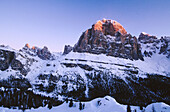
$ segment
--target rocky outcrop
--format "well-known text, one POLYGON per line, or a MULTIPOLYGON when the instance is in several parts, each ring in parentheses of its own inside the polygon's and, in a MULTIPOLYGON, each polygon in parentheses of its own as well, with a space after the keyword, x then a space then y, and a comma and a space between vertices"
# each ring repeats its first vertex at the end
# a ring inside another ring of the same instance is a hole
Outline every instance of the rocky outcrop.
POLYGON ((170 37, 168 37, 164 36, 166 37, 161 37, 160 41, 162 42, 159 54, 162 54, 167 55, 167 58, 170 58, 170 37))
POLYGON ((10 51, 7 51, 0 49, 0 70, 5 71, 3 70, 9 69, 7 68, 11 65, 10 64, 14 58, 15 57, 15 53, 10 51))
POLYGON ((67 54, 73 50, 73 47, 69 45, 65 45, 63 55, 67 54))
POLYGON ((42 49, 35 46, 34 46, 31 48, 29 44, 26 44, 23 48, 25 51, 26 52, 31 55, 33 56, 37 56, 36 55, 40 58, 44 60, 48 60, 53 59, 53 56, 52 55, 46 46, 45 45, 43 49, 42 47, 42 49))
POLYGON ((145 49, 144 52, 144 56, 149 57, 151 57, 154 53, 158 52, 160 54, 166 55, 167 58, 170 58, 170 37, 164 36, 166 37, 161 37, 161 39, 159 39, 155 36, 150 35, 146 33, 142 32, 139 36, 138 40, 139 40, 140 43, 146 45, 141 49, 145 49))
POLYGON ((0 70, 4 71, 5 70, 9 68, 10 65, 12 69, 15 70, 19 70, 22 75, 26 75, 27 73, 27 69, 26 71, 23 65, 20 61, 16 59, 15 54, 15 53, 11 51, 5 50, 0 49, 0 70))
POLYGON ((136 37, 132 36, 126 32, 126 31, 121 24, 113 20, 108 20, 104 19, 102 20, 97 22, 96 24, 92 25, 92 28, 87 30, 81 35, 79 40, 72 50, 75 52, 86 52, 96 54, 100 54, 102 53, 107 55, 110 56, 118 57, 127 59, 131 59, 131 60, 135 59, 135 60, 139 59, 143 60, 143 57, 141 53, 141 46, 138 42, 136 37))
POLYGON ((158 44, 159 40, 155 37, 157 36, 153 36, 148 34, 144 32, 142 32, 139 36, 138 40, 142 43, 147 44, 145 43, 150 43, 157 42, 158 44))
POLYGON ((92 30, 94 31, 92 31, 95 36, 99 36, 101 32, 105 35, 108 35, 115 36, 116 33, 119 32, 123 35, 127 34, 126 30, 125 30, 121 24, 113 20, 108 20, 104 19, 100 21, 100 19, 96 24, 92 25, 92 30))
POLYGON ((20 71, 22 75, 27 75, 28 71, 24 68, 23 64, 18 60, 17 59, 13 59, 11 64, 11 68, 14 70, 19 70, 20 71))
POLYGON ((50 52, 46 46, 45 45, 43 49, 38 49, 37 52, 38 57, 40 57, 42 59, 47 60, 51 59, 51 55, 52 56, 50 52))

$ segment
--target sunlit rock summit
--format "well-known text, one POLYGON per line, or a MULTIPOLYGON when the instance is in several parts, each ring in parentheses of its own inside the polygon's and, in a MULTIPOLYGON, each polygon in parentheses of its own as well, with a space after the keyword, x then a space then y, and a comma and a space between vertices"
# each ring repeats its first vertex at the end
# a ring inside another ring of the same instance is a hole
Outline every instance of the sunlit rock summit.
POLYGON ((133 60, 133 59, 137 60, 139 59, 143 60, 143 57, 141 53, 141 46, 138 42, 136 37, 129 34, 127 34, 127 32, 122 25, 114 20, 110 20, 102 19, 104 20, 100 20, 96 23, 91 26, 93 27, 89 29, 84 32, 83 33, 80 37, 76 45, 74 46, 73 51, 76 52, 86 52, 94 54, 105 54, 109 56, 119 57, 133 60))

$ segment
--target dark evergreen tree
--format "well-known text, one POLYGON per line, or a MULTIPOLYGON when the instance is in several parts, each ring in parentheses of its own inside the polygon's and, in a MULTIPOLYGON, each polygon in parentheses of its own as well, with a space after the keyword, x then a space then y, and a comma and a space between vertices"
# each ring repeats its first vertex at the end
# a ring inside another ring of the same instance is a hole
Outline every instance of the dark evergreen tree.
POLYGON ((65 99, 66 103, 68 103, 68 98, 65 99))
POLYGON ((143 110, 143 108, 144 107, 140 106, 140 110, 143 110))
POLYGON ((131 112, 131 109, 129 104, 127 107, 127 112, 131 112))
POLYGON ((83 103, 79 102, 79 109, 82 110, 83 108, 82 104, 83 103))
POLYGON ((10 97, 10 106, 14 106, 14 99, 11 89, 10 91, 10 95, 9 93, 10 97))
POLYGON ((4 92, 0 91, 0 106, 4 105, 3 104, 3 93, 4 92))
POLYGON ((29 91, 28 93, 30 93, 30 94, 28 94, 28 108, 30 108, 30 110, 32 106, 33 107, 32 97, 31 93, 29 91))
POLYGON ((13 101, 14 105, 12 106, 17 106, 18 102, 18 98, 17 89, 15 88, 13 92, 13 101))
POLYGON ((84 102, 82 106, 83 108, 83 110, 85 106, 84 102))
POLYGON ((52 105, 50 101, 49 100, 48 107, 50 110, 52 107, 52 105))
POLYGON ((72 107, 73 105, 73 100, 71 98, 69 105, 69 107, 72 107))

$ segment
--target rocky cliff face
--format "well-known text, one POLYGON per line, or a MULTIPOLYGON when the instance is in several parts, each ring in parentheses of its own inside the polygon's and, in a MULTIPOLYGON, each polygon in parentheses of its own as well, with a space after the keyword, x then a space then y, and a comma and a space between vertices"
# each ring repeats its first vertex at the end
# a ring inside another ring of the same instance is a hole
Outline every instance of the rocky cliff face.
POLYGON ((121 24, 113 20, 109 20, 103 19, 104 20, 99 21, 91 26, 93 27, 89 29, 84 32, 83 33, 80 37, 78 41, 74 46, 73 49, 70 45, 65 46, 64 53, 62 54, 67 54, 73 50, 73 52, 87 53, 96 54, 105 54, 108 56, 118 57, 121 58, 133 60, 137 60, 139 59, 143 61, 145 56, 146 57, 151 57, 154 53, 159 52, 159 54, 167 55, 167 59, 168 58, 170 57, 170 46, 169 48, 170 37, 161 37, 161 39, 159 39, 155 36, 150 35, 144 32, 141 33, 138 38, 127 33, 126 31, 121 24))
POLYGON ((2 50, 0 50, 0 70, 3 70, 1 71, 8 69, 8 68, 15 56, 15 53, 13 52, 2 50))
POLYGON ((150 35, 146 33, 142 32, 139 36, 139 38, 138 39, 142 46, 143 54, 144 56, 149 57, 150 57, 157 52, 158 53, 164 55, 166 55, 167 58, 170 58, 170 43, 169 45, 170 41, 170 37, 164 36, 166 37, 161 37, 161 39, 159 39, 155 36, 150 35))
POLYGON ((16 53, 12 51, 10 51, 6 50, 8 51, 0 49, 0 70, 4 71, 8 69, 10 67, 14 70, 19 70, 20 71, 22 75, 26 75, 27 73, 27 72, 24 67, 22 63, 18 60, 16 58, 16 53))
POLYGON ((73 49, 74 48, 69 45, 65 45, 63 55, 67 54, 73 50, 73 49))
POLYGON ((50 52, 47 47, 44 47, 43 49, 36 47, 34 47, 30 48, 29 44, 26 44, 21 50, 20 48, 20 52, 15 52, 15 50, 11 50, 7 49, 6 51, 6 46, 1 45, 0 47, 3 49, 0 49, 0 70, 4 71, 8 69, 10 66, 12 70, 21 71, 19 72, 23 75, 27 75, 27 74, 30 70, 30 68, 29 68, 32 63, 36 61, 34 58, 28 58, 27 55, 23 55, 23 53, 29 54, 30 55, 34 57, 38 56, 40 59, 45 60, 52 60, 53 58, 52 54, 50 52), (24 59, 21 60, 17 59, 17 57, 20 57, 24 59), (22 62, 22 60, 25 60, 26 61, 24 65, 22 62))
POLYGON ((121 24, 113 20, 108 20, 104 19, 102 20, 97 22, 97 23, 91 26, 93 27, 89 29, 84 32, 83 33, 80 37, 80 38, 77 44, 74 46, 73 51, 76 52, 86 52, 96 54, 105 54, 109 56, 119 57, 133 60, 133 59, 137 60, 139 59, 143 60, 143 57, 141 53, 141 47, 136 37, 132 36, 126 32, 126 31, 121 24))
POLYGON ((28 53, 34 56, 36 56, 36 55, 40 58, 44 60, 48 60, 53 59, 53 56, 52 55, 46 46, 45 45, 43 49, 42 47, 42 49, 35 46, 34 46, 31 48, 29 44, 27 44, 23 47, 23 51, 24 50, 28 53))

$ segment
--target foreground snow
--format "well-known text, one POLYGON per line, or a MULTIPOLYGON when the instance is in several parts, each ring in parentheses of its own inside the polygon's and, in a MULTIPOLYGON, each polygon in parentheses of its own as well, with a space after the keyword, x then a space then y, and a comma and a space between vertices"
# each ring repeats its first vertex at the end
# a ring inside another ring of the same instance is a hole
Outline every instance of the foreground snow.
MULTIPOLYGON (((115 99, 109 96, 107 96, 103 98, 97 98, 91 101, 87 102, 83 102, 81 103, 86 105, 85 106, 83 110, 80 111, 85 112, 127 112, 127 105, 124 105, 117 103, 115 99)), ((25 112, 79 112, 79 102, 74 102, 73 107, 69 107, 69 103, 63 103, 62 105, 55 107, 51 108, 53 109, 48 109, 46 105, 46 107, 41 107, 37 109, 25 110, 25 112)), ((147 107, 142 110, 140 110, 139 106, 131 106, 131 108, 132 112, 136 110, 136 112, 143 112, 145 109, 145 112, 153 112, 153 109, 157 111, 155 112, 170 112, 170 106, 164 103, 154 103, 147 106, 147 107)), ((15 109, 11 109, 0 107, 0 112, 22 112, 22 110, 15 109)))

